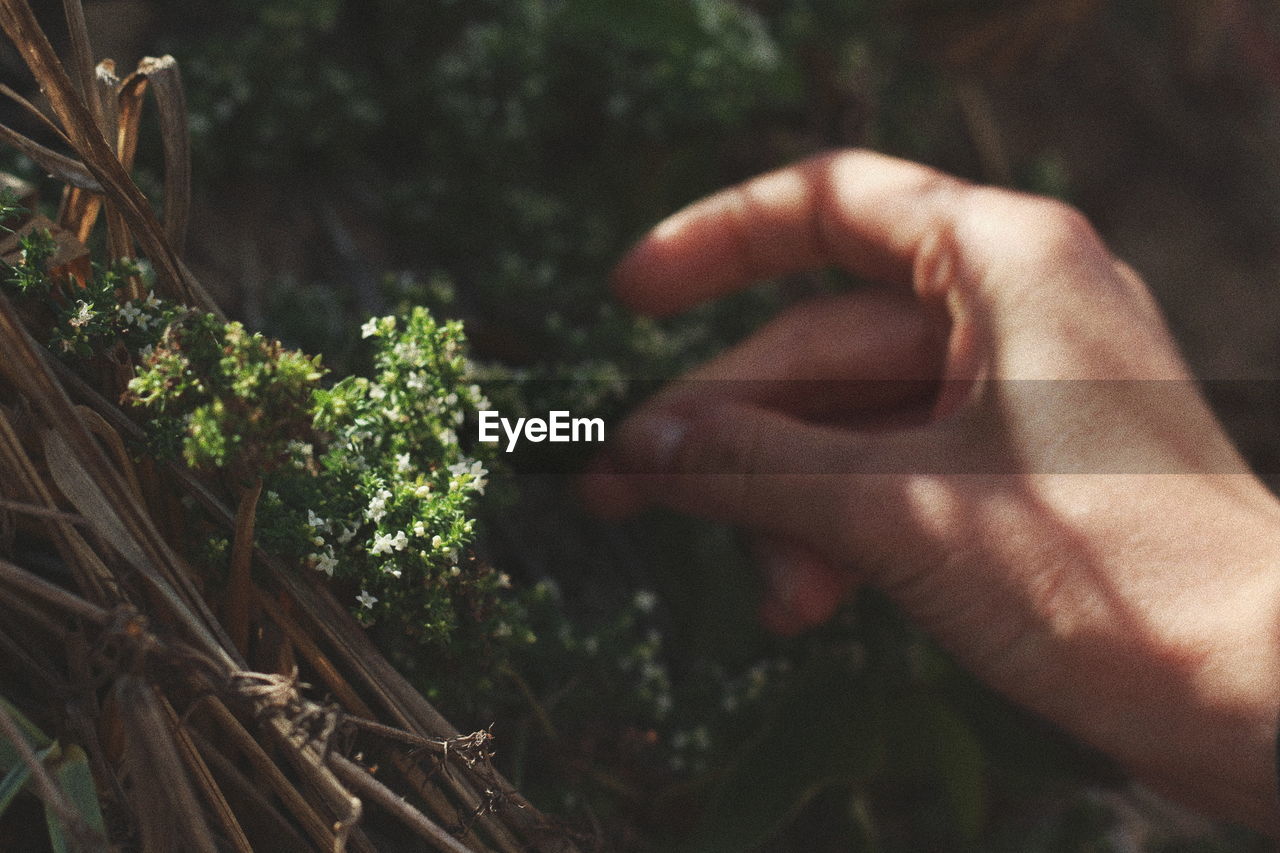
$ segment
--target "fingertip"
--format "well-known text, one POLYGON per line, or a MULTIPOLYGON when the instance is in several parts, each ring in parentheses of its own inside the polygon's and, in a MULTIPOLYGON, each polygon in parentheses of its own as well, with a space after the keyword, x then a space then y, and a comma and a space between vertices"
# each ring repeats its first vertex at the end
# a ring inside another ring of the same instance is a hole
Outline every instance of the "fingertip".
POLYGON ((614 268, 610 280, 610 287, 613 293, 626 307, 634 312, 656 316, 665 316, 676 312, 680 307, 669 298, 662 283, 670 277, 663 249, 653 232, 631 247, 614 268))
POLYGON ((824 623, 834 615, 841 604, 858 584, 853 574, 834 565, 806 547, 793 543, 767 539, 758 542, 757 553, 766 582, 766 597, 760 608, 760 619, 768 630, 781 636, 791 636, 824 623))
POLYGON ((766 598, 761 604, 758 611, 758 617, 761 624, 769 633, 782 638, 789 638, 797 636, 805 630, 808 626, 801 621, 780 602, 773 598, 766 598))
POLYGON ((749 283, 752 278, 745 270, 740 255, 742 247, 733 218, 727 214, 726 198, 732 193, 724 191, 694 203, 659 222, 631 247, 614 269, 613 292, 624 304, 636 311, 655 316, 668 316, 749 283))

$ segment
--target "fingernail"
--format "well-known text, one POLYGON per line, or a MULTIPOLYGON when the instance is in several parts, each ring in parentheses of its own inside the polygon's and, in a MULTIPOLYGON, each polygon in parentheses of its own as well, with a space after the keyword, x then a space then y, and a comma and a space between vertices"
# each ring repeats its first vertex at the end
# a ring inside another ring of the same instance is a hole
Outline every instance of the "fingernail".
POLYGON ((626 459, 637 473, 663 473, 672 470, 680 448, 688 430, 688 423, 683 419, 664 412, 656 412, 639 415, 625 425, 622 430, 621 440, 626 459))

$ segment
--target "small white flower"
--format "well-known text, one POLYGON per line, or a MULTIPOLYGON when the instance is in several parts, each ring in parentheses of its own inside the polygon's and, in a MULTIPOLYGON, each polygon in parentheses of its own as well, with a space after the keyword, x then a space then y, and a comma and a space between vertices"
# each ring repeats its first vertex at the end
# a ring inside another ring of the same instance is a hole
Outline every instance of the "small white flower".
POLYGON ((135 322, 142 313, 143 310, 134 305, 132 301, 127 301, 120 307, 118 312, 121 319, 127 324, 131 324, 135 322))
POLYGON ((404 531, 399 531, 394 535, 387 533, 375 534, 370 553, 375 555, 380 554, 388 554, 393 551, 402 551, 406 546, 408 541, 404 531))
POLYGON ((344 545, 348 544, 354 536, 356 532, 356 528, 348 526, 344 524, 341 531, 336 538, 339 544, 344 545))
POLYGON ((643 613, 648 614, 652 613, 658 604, 658 598, 654 592, 647 590, 640 590, 635 595, 633 599, 633 603, 637 610, 643 613))
POLYGON ((409 390, 421 393, 427 391, 427 379, 425 374, 419 371, 415 371, 410 374, 406 381, 406 386, 409 390))
POLYGON ((427 498, 431 492, 431 487, 429 483, 424 483, 416 487, 414 494, 415 498, 423 499, 427 498))
POLYGON ((386 514, 386 502, 392 498, 392 493, 385 489, 380 489, 370 501, 369 505, 366 511, 366 517, 372 521, 377 522, 381 520, 386 514))
POLYGON ((376 335, 378 332, 378 318, 371 318, 361 326, 362 338, 367 338, 376 335))
POLYGON ((497 585, 499 588, 508 589, 512 588, 512 581, 510 576, 507 573, 503 572, 498 575, 497 585))
POLYGON ((380 401, 386 398, 387 394, 385 387, 376 383, 369 386, 369 398, 376 401, 380 401))
POLYGON ((77 300, 76 307, 76 311, 68 321, 71 326, 77 328, 81 328, 89 323, 95 315, 95 313, 90 305, 83 300, 77 300))
POLYGON ((308 518, 307 525, 313 530, 328 529, 328 522, 317 515, 314 510, 308 509, 308 518))
POLYGON ((311 539, 313 545, 317 547, 323 547, 325 543, 324 537, 317 535, 311 539))
POLYGON ((361 606, 366 609, 370 609, 379 600, 373 596, 366 590, 362 590, 360 594, 356 597, 361 606))
POLYGON ((154 292, 150 292, 143 304, 146 308, 154 310, 161 308, 161 301, 155 296, 154 292))
POLYGON ((488 473, 480 461, 464 460, 447 467, 457 483, 468 483, 478 494, 483 495, 487 482, 485 478, 488 473))
POLYGON ((447 446, 457 444, 458 440, 456 432, 450 428, 446 428, 441 430, 438 436, 439 439, 442 444, 447 446))
POLYGON ((433 548, 438 549, 443 545, 443 541, 442 537, 438 533, 432 537, 431 544, 433 548))
POLYGON ((412 363, 421 363, 423 359, 423 354, 421 349, 416 343, 410 342, 402 342, 394 347, 393 352, 397 358, 405 362, 412 363))
POLYGON ((139 349, 138 355, 140 360, 145 361, 150 358, 154 351, 154 345, 148 344, 139 349))
POLYGON ((426 533, 426 528, 424 523, 420 520, 419 520, 414 523, 412 530, 415 536, 420 537, 425 537, 426 533))
POLYGON ((338 562, 331 548, 320 553, 311 555, 315 562, 315 569, 324 573, 332 578, 338 562))
POLYGON ((396 470, 401 473, 408 473, 412 468, 412 464, 410 454, 406 452, 407 453, 396 454, 396 470))

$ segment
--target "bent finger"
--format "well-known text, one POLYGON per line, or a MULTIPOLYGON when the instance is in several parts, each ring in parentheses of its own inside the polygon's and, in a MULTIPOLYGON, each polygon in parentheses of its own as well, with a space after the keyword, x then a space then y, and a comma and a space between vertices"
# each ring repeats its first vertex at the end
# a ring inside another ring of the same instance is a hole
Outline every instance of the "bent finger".
POLYGON ((767 278, 834 264, 872 280, 903 285, 911 281, 913 266, 922 246, 939 239, 956 211, 965 182, 925 166, 867 151, 844 151, 822 155, 720 192, 690 206, 657 226, 622 259, 614 274, 614 289, 622 300, 642 312, 667 315, 767 278))
POLYGON ((804 420, 857 425, 859 417, 886 415, 900 408, 922 404, 936 394, 946 352, 949 325, 944 313, 928 309, 906 295, 887 288, 874 288, 801 303, 784 312, 740 344, 687 374, 659 395, 659 401, 681 396, 729 398, 783 411, 804 420))
POLYGON ((643 410, 621 427, 609 452, 615 468, 609 477, 619 479, 635 498, 708 519, 734 523, 802 543, 835 561, 874 540, 888 544, 904 535, 903 508, 913 474, 945 464, 933 430, 912 429, 878 433, 860 433, 801 421, 784 414, 735 401, 711 401, 698 408, 643 410))

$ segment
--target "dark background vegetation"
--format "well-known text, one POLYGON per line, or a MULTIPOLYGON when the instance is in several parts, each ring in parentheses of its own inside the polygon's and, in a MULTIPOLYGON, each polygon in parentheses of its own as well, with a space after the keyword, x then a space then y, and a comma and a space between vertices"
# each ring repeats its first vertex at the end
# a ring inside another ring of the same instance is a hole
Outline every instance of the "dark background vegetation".
MULTIPOLYGON (((185 72, 194 138, 197 211, 188 248, 192 267, 230 313, 344 367, 359 361, 358 323, 409 300, 466 320, 475 358, 503 377, 663 378, 726 345, 781 303, 848 283, 827 274, 799 277, 662 325, 630 318, 607 296, 606 273, 628 242, 668 211, 722 185, 832 146, 866 146, 927 162, 973 179, 1058 195, 1082 207, 1115 251, 1148 279, 1198 376, 1234 380, 1280 379, 1280 14, 1262 0, 651 0, 229 0, 218 3, 85 2, 99 52, 128 68, 144 53, 173 52, 185 72)), ((444 712, 464 729, 496 721, 501 760, 536 800, 621 849, 764 850, 1253 850, 1257 840, 1168 811, 1077 747, 980 690, 874 600, 862 602, 818 635, 783 644, 754 628, 751 564, 732 532, 662 517, 610 528, 586 519, 561 478, 511 475, 490 507, 482 553, 526 587, 553 579, 569 618, 544 630, 581 635, 558 646, 547 637, 475 686, 469 674, 428 672, 444 712), (663 667, 673 707, 664 712, 634 671, 647 653, 663 667), (757 676, 761 686, 743 712, 725 698, 757 676), (591 635, 616 657, 606 666, 582 651, 591 635), (635 591, 656 590, 658 608, 634 607, 635 591)), ((1240 381, 1216 386, 1214 402, 1258 467, 1280 471, 1272 382, 1240 381)), ((566 399, 565 383, 525 383, 528 404, 566 399)))

